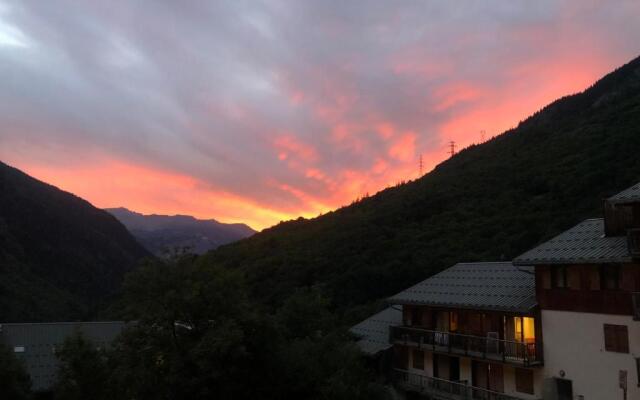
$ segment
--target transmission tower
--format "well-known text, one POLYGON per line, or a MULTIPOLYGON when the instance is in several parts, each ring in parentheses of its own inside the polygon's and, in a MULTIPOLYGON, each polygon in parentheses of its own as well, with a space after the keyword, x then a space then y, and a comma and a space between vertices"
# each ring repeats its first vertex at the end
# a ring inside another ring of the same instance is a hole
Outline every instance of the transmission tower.
POLYGON ((456 152, 455 149, 456 148, 455 141, 450 141, 449 144, 449 153, 451 157, 455 155, 456 152))
POLYGON ((423 159, 422 154, 420 154, 419 163, 419 176, 422 177, 423 175, 423 159))

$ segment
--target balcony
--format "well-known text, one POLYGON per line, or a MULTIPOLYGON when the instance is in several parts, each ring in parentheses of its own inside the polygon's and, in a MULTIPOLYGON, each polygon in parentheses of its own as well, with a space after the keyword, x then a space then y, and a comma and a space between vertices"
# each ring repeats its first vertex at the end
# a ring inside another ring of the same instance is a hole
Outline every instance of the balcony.
POLYGON ((632 258, 640 258, 640 229, 629 229, 627 232, 628 245, 629 253, 632 258))
POLYGON ((463 382, 455 382, 416 374, 403 370, 396 369, 394 372, 394 382, 405 390, 423 394, 438 400, 469 400, 473 399, 484 400, 523 400, 523 398, 516 397, 478 387, 471 386, 463 382))
POLYGON ((543 353, 536 343, 527 343, 500 339, 492 337, 473 336, 448 332, 435 331, 400 326, 392 327, 390 329, 390 339, 391 343, 406 345, 441 353, 466 356, 475 358, 512 364, 519 366, 531 366, 542 365, 542 359, 539 355, 543 353))

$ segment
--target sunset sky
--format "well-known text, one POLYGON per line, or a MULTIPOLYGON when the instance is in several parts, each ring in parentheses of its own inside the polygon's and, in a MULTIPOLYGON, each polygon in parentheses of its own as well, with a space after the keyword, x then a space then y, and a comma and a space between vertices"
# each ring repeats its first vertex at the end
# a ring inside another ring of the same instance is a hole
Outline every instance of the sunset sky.
POLYGON ((386 1, 286 1, 146 1, 0 1, 0 160, 86 199, 99 207, 123 206, 142 213, 186 214, 228 222, 245 222, 258 230, 297 216, 312 217, 399 182, 416 178, 421 153, 427 171, 447 157, 447 143, 452 140, 462 147, 503 132, 554 99, 585 89, 602 75, 640 55, 640 1, 386 1))

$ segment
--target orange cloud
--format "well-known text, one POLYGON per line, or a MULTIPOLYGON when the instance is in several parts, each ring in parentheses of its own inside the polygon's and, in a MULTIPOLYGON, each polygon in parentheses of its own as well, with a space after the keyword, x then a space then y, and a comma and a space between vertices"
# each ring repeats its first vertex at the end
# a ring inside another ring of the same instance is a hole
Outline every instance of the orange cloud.
POLYGON ((283 160, 287 159, 293 156, 310 162, 314 162, 318 160, 318 153, 313 147, 300 141, 296 136, 286 133, 287 134, 278 135, 273 142, 274 146, 278 153, 278 159, 283 160))
POLYGON ((98 207, 103 208, 123 206, 142 213, 177 214, 188 214, 200 218, 215 218, 222 222, 237 223, 246 223, 255 228, 260 229, 291 218, 292 212, 265 207, 256 201, 230 193, 220 188, 216 188, 189 176, 134 164, 119 160, 103 160, 92 165, 86 165, 81 168, 58 167, 47 165, 35 165, 19 166, 30 175, 88 200, 98 207))
POLYGON ((389 156, 396 159, 404 162, 408 162, 412 161, 415 157, 416 151, 416 141, 417 135, 413 132, 409 132, 402 135, 393 145, 389 150, 389 156))

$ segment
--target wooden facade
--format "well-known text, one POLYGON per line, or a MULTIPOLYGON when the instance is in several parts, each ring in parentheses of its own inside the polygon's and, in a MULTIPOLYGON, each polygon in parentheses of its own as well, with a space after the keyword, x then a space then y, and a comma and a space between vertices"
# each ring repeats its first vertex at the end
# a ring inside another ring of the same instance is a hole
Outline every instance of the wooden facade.
POLYGON ((626 235, 628 230, 634 228, 640 228, 640 203, 626 204, 613 204, 609 202, 604 202, 605 226, 605 232, 607 236, 622 236, 626 235))
POLYGON ((621 315, 633 315, 634 311, 632 299, 632 292, 640 292, 640 264, 634 263, 626 264, 600 264, 544 265, 536 266, 536 296, 541 309, 621 315))
POLYGON ((488 360, 523 366, 538 366, 543 364, 542 329, 538 309, 526 314, 510 313, 491 311, 435 308, 428 306, 404 306, 403 308, 403 326, 390 327, 390 341, 397 345, 429 350, 436 353, 442 353, 488 360))
POLYGON ((403 310, 403 325, 420 328, 427 330, 442 331, 466 335, 485 337, 490 333, 497 332, 500 340, 521 340, 515 334, 514 318, 534 318, 536 338, 541 330, 537 310, 527 314, 492 311, 484 311, 463 309, 437 308, 426 306, 414 306, 404 305, 403 310))

